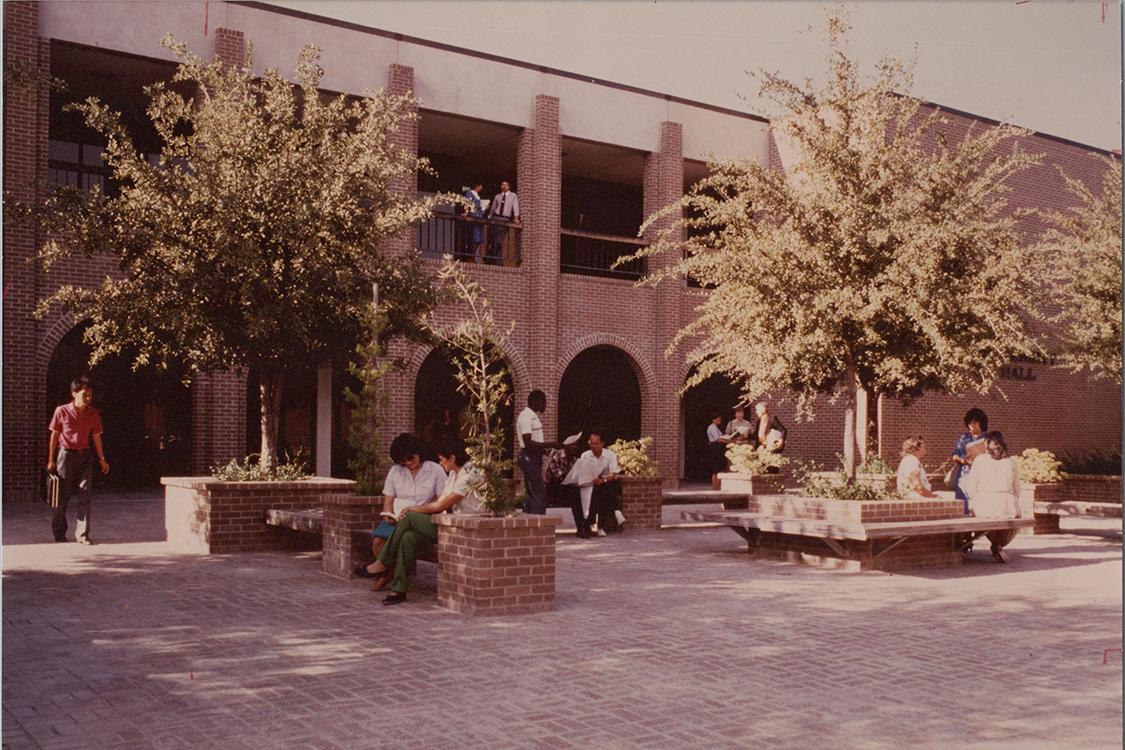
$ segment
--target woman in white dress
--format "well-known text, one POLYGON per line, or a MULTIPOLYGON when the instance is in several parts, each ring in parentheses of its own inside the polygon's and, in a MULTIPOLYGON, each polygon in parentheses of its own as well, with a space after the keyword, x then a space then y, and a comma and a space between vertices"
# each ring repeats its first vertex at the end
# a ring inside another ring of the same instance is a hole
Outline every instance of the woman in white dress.
POLYGON ((902 459, 898 468, 896 481, 898 490, 906 499, 931 498, 939 497, 932 490, 921 461, 926 456, 926 444, 921 435, 908 437, 903 443, 902 459))
MULTIPOLYGON (((1008 449, 1002 434, 996 430, 984 434, 986 453, 979 456, 973 463, 964 485, 969 501, 970 515, 983 518, 1019 518, 1021 514, 1019 499, 1020 492, 1019 469, 1015 462, 1008 454, 1008 449)), ((992 544, 992 555, 999 562, 1008 563, 1009 557, 1003 549, 1015 535, 1015 530, 997 530, 986 535, 992 544)))

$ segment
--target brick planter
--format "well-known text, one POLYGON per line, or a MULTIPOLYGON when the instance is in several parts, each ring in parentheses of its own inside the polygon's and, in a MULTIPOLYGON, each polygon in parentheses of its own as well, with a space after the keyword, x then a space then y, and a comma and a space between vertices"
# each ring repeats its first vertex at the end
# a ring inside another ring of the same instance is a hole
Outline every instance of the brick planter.
POLYGON ((165 477, 160 480, 165 487, 165 523, 168 543, 178 551, 201 553, 222 553, 286 549, 292 546, 294 532, 265 524, 265 511, 269 509, 310 509, 322 507, 323 495, 345 491, 353 485, 352 481, 316 477, 292 482, 230 482, 207 477, 165 477))
POLYGON ((1098 503, 1122 503, 1122 477, 1115 475, 1070 475, 1061 481, 1047 484, 1031 484, 1021 485, 1020 506, 1026 518, 1034 515, 1035 523, 1033 533, 1037 535, 1041 534, 1060 533, 1060 516, 1052 514, 1034 514, 1034 502, 1064 502, 1068 501, 1098 503))
POLYGON ((644 530, 660 530, 662 523, 663 481, 662 477, 644 477, 620 476, 622 491, 621 498, 622 512, 626 519, 625 531, 644 530))
POLYGON ((347 494, 328 494, 323 496, 324 512, 322 531, 322 566, 324 571, 334 576, 347 579, 355 577, 353 571, 358 565, 372 563, 371 541, 370 532, 378 525, 383 504, 382 496, 362 496, 347 494))
POLYGON ((748 506, 748 496, 758 494, 779 494, 783 492, 786 482, 787 475, 781 473, 775 474, 761 474, 753 475, 734 472, 721 472, 719 475, 721 491, 732 493, 732 498, 723 500, 722 505, 723 510, 746 510, 748 506))
MULTIPOLYGON (((757 557, 779 559, 840 569, 860 571, 939 567, 960 565, 963 557, 954 544, 954 535, 946 533, 912 538, 882 554, 877 554, 879 546, 867 541, 839 539, 835 547, 821 538, 782 533, 762 533, 754 552, 757 557)), ((788 495, 754 495, 748 499, 748 510, 768 517, 835 522, 842 524, 887 522, 910 522, 963 518, 962 501, 950 498, 883 501, 858 501, 788 495)))
POLYGON ((554 610, 555 598, 555 527, 561 524, 561 519, 553 516, 521 515, 498 518, 483 515, 439 514, 433 519, 438 528, 438 545, 441 551, 438 567, 437 597, 440 605, 455 612, 471 615, 499 615, 522 614, 554 610))

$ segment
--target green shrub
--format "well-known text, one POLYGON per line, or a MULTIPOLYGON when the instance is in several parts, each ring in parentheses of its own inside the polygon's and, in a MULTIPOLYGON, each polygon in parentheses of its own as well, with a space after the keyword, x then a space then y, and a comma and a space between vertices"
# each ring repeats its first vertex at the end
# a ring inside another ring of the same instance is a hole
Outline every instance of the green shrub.
POLYGON ((1091 475, 1109 475, 1122 476, 1122 454, 1118 452, 1104 453, 1099 449, 1095 450, 1079 456, 1067 450, 1062 462, 1062 471, 1068 474, 1091 475))
POLYGON ((631 441, 618 440, 608 447, 617 457, 620 474, 627 476, 645 477, 658 475, 658 464, 648 453, 652 443, 652 437, 643 437, 638 440, 631 441))
POLYGON ((740 474, 753 475, 760 475, 768 473, 768 469, 772 468, 777 469, 789 463, 789 459, 762 446, 757 447, 747 444, 730 444, 726 450, 726 455, 730 462, 732 471, 740 474))
POLYGON ((840 457, 840 467, 831 476, 814 476, 809 469, 803 469, 802 494, 809 497, 820 497, 832 499, 871 501, 896 500, 903 496, 896 490, 890 489, 881 483, 873 483, 853 480, 848 475, 842 457, 840 457))
POLYGON ((1053 453, 1032 448, 1024 450, 1020 456, 1013 457, 1019 469, 1021 483, 1047 483, 1058 482, 1065 478, 1066 474, 1058 470, 1062 464, 1053 453))
POLYGON ((256 453, 248 455, 241 462, 237 459, 233 459, 225 466, 212 466, 212 476, 217 479, 227 481, 295 481, 310 476, 307 466, 301 459, 301 455, 299 451, 294 457, 287 457, 288 461, 277 465, 272 473, 264 470, 260 462, 260 455, 256 453))

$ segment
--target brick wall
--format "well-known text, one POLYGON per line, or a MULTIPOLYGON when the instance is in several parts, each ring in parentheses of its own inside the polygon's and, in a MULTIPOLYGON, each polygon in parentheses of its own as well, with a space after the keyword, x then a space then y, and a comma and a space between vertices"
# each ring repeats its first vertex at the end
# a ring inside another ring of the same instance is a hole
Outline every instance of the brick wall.
POLYGON ((624 476, 619 478, 622 483, 621 510, 626 519, 625 529, 629 531, 642 530, 660 530, 662 523, 663 482, 661 477, 634 477, 624 476))
POLYGON ((841 540, 840 544, 848 556, 842 557, 822 539, 784 534, 765 533, 760 535, 759 542, 752 554, 758 558, 777 559, 851 571, 890 570, 957 566, 962 563, 962 555, 954 544, 954 535, 946 534, 917 537, 908 539, 877 558, 872 552, 868 542, 841 540))
POLYGON ((554 610, 555 598, 555 528, 562 520, 551 516, 521 516, 504 518, 464 515, 442 514, 435 517, 440 553, 438 572, 438 602, 445 608, 468 615, 512 615, 554 610))
POLYGON ((353 570, 359 565, 372 560, 370 531, 379 524, 382 505, 382 496, 359 496, 351 494, 328 494, 322 496, 324 511, 322 530, 322 568, 331 575, 343 578, 354 578, 353 570))

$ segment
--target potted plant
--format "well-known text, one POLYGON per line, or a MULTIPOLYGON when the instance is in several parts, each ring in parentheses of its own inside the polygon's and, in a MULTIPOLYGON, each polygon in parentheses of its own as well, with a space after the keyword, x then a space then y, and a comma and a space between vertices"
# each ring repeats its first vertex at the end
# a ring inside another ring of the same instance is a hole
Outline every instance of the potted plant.
POLYGON ((658 475, 659 465, 649 454, 653 439, 648 436, 633 441, 618 440, 608 447, 617 457, 622 488, 621 509, 629 529, 659 530, 662 522, 663 478, 658 475))
POLYGON ((1019 468, 1021 491, 1019 499, 1021 514, 1024 518, 1036 518, 1036 524, 1031 533, 1042 533, 1057 532, 1059 528, 1059 515, 1034 514, 1035 502, 1055 502, 1063 499, 1063 483, 1069 475, 1059 470, 1063 463, 1057 460, 1053 453, 1028 447, 1021 455, 1012 457, 1019 468))

